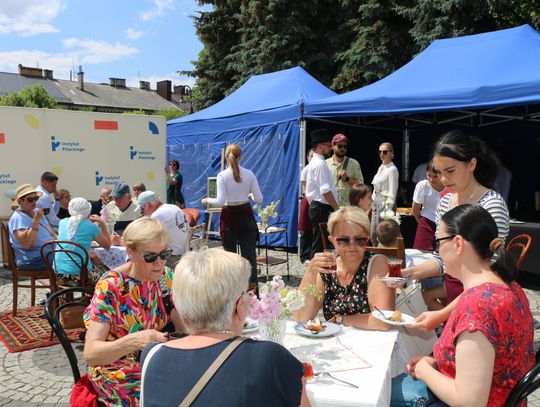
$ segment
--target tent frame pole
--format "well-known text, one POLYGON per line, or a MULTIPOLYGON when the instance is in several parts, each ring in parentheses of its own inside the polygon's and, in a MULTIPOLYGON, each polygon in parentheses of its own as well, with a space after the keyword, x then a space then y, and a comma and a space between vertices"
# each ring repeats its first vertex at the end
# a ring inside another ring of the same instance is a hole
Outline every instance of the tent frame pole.
MULTIPOLYGON (((299 159, 299 167, 298 174, 300 174, 305 165, 306 149, 306 120, 302 118, 300 122, 299 159)), ((298 182, 298 224, 300 220, 300 216, 301 202, 303 197, 301 184, 302 183, 298 182)), ((300 248, 301 235, 298 230, 297 239, 297 253, 300 258, 301 246, 300 248)))

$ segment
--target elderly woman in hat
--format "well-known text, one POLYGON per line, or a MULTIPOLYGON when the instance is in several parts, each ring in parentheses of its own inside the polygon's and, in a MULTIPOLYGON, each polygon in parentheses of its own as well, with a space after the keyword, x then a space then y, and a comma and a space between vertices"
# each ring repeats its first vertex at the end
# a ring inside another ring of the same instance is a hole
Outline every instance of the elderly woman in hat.
POLYGON ((16 201, 20 207, 14 211, 10 218, 9 223, 10 242, 14 250, 17 268, 29 270, 46 270, 46 266, 41 258, 40 249, 44 243, 57 237, 50 227, 45 217, 43 209, 36 209, 38 200, 43 193, 33 188, 30 184, 23 184, 16 189, 16 201))
MULTIPOLYGON (((78 197, 73 199, 69 202, 68 209, 70 217, 61 220, 59 224, 59 240, 68 240, 82 245, 88 254, 91 249, 91 244, 94 240, 103 248, 108 249, 111 245, 110 237, 105 223, 98 215, 90 215, 91 211, 91 204, 84 198, 78 197)), ((80 277, 80 269, 66 253, 58 252, 55 258, 55 270, 57 274, 57 280, 61 285, 70 286, 78 286, 80 277)), ((99 279, 99 275, 92 273, 92 264, 88 263, 89 279, 91 283, 95 283, 99 279)), ((77 247, 63 244, 63 248, 79 252, 81 250, 77 247)))

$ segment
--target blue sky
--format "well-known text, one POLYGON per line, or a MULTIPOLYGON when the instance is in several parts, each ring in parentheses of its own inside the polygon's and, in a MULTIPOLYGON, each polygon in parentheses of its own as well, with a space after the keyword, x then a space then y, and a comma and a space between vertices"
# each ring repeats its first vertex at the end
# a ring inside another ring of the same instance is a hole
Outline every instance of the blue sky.
POLYGON ((174 85, 186 84, 193 85, 194 79, 177 75, 176 71, 193 69, 191 61, 196 59, 202 45, 196 36, 193 21, 190 17, 202 8, 193 0, 0 0, 0 72, 18 72, 17 64, 54 70, 54 78, 69 79, 72 67, 76 72, 81 64, 85 75, 85 81, 97 83, 108 82, 109 77, 126 78, 128 86, 139 86, 138 79, 150 81, 152 89, 156 88, 156 80, 171 79, 174 85))

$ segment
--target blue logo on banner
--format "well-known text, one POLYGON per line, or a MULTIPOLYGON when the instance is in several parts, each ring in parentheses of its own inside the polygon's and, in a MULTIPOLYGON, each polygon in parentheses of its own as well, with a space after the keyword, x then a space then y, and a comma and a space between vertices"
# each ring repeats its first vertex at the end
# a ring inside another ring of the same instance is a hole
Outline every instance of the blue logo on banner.
POLYGON ((111 187, 121 182, 122 182, 121 177, 118 175, 101 175, 100 171, 95 171, 95 183, 97 187, 103 183, 103 184, 111 187))
POLYGON ((133 160, 134 160, 135 156, 137 155, 137 151, 136 150, 135 151, 133 146, 130 146, 130 159, 133 160))
POLYGON ((55 136, 51 136, 51 149, 54 153, 60 145, 61 143, 59 140, 57 143, 55 136))
POLYGON ((101 182, 102 182, 104 177, 100 176, 100 175, 99 171, 95 171, 95 180, 96 186, 99 186, 101 182))

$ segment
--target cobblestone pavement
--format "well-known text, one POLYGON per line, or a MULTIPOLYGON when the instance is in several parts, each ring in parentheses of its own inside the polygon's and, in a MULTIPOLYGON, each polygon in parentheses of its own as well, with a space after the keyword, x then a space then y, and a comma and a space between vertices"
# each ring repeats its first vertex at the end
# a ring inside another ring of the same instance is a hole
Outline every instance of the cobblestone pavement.
MULTIPOLYGON (((25 407, 48 406, 65 407, 69 406, 69 395, 73 384, 73 380, 68 360, 60 345, 53 346, 17 353, 9 353, 4 345, 0 341, 0 407, 25 407)), ((12 310, 12 288, 10 271, 0 267, 0 311, 12 310)), ((291 278, 285 281, 292 286, 298 286, 303 273, 304 267, 300 263, 295 253, 289 253, 289 271, 291 278)), ((534 318, 540 321, 540 291, 525 288, 529 301, 534 318)), ((30 305, 29 289, 21 289, 19 293, 19 307, 25 307, 30 305)), ((270 278, 275 274, 287 275, 286 264, 269 267, 270 278)), ((529 397, 529 406, 540 407, 540 397, 538 393, 529 397)), ((82 344, 75 343, 76 352, 81 362, 80 367, 83 368, 82 357, 82 344)), ((535 342, 537 349, 540 345, 540 328, 535 333, 535 342)), ((259 279, 260 284, 266 280, 266 270, 263 269, 259 279)), ((38 301, 44 298, 44 290, 38 290, 38 301)), ((273 256, 285 256, 285 252, 272 252, 273 256)))

